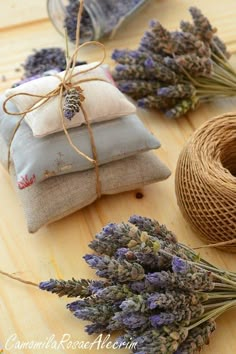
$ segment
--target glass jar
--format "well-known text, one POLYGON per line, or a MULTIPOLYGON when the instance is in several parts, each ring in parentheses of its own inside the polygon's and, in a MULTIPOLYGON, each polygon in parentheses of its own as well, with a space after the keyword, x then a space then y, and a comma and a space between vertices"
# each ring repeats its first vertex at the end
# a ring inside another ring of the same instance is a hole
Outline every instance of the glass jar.
MULTIPOLYGON (((92 40, 96 40, 109 35, 119 27, 128 18, 142 8, 149 0, 84 0, 84 9, 81 22, 80 35, 81 42, 92 40)), ((79 6, 79 0, 47 0, 47 5, 49 17, 56 28, 61 34, 65 34, 65 28, 66 28, 69 40, 73 42, 75 41, 75 36, 77 17, 79 6)))

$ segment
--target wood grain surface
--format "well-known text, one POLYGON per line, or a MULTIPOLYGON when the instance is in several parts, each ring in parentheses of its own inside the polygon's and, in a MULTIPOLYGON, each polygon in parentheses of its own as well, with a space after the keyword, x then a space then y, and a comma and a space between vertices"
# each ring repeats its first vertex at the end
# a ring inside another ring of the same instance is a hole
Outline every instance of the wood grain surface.
MULTIPOLYGON (((88 243, 101 228, 105 224, 111 221, 118 222, 127 220, 130 215, 137 214, 153 217, 175 232, 180 240, 194 247, 203 244, 198 236, 183 219, 176 202, 174 187, 174 176, 177 159, 182 147, 193 131, 209 118, 222 113, 236 110, 236 99, 226 99, 202 106, 194 112, 176 120, 167 120, 160 112, 139 110, 138 114, 149 129, 160 139, 162 146, 156 153, 172 169, 172 175, 167 181, 146 187, 142 191, 144 198, 136 199, 136 191, 113 196, 106 196, 92 205, 66 218, 40 230, 37 234, 31 235, 27 233, 22 209, 6 172, 0 166, 0 269, 36 282, 54 277, 68 279, 72 277, 94 277, 94 272, 88 268, 82 257, 85 253, 89 252, 88 243)), ((36 341, 45 341, 53 335, 59 341, 65 333, 69 334, 72 340, 94 340, 95 336, 89 337, 83 332, 84 323, 75 319, 65 308, 67 301, 29 286, 24 285, 0 275, 1 292, 0 299, 0 342, 2 346, 14 333, 17 339, 9 343, 15 345, 17 340, 23 342, 36 341)), ((21 72, 16 70, 34 48, 54 46, 64 47, 63 38, 59 35, 46 17, 46 1, 36 0, 29 1, 25 0, 10 1, 0 0, 0 88, 1 92, 21 77, 21 72)), ((227 44, 230 51, 236 52, 236 0, 219 1, 213 0, 152 0, 147 7, 120 30, 112 40, 105 42, 107 50, 107 63, 113 65, 110 55, 114 48, 135 48, 150 19, 156 18, 171 29, 177 29, 180 19, 189 19, 188 6, 197 5, 218 29, 218 34, 227 44)), ((236 309, 225 314, 217 321, 218 327, 209 346, 204 350, 203 354, 236 354, 236 309)), ((219 266, 236 271, 236 255, 211 249, 201 251, 202 256, 219 266)), ((117 351, 102 349, 82 350, 62 349, 31 350, 12 348, 3 352, 14 354, 37 353, 94 353, 109 354, 117 351)), ((96 48, 84 50, 80 57, 89 61, 99 60, 100 53, 96 48)), ((130 351, 123 350, 119 353, 127 353, 130 351)))

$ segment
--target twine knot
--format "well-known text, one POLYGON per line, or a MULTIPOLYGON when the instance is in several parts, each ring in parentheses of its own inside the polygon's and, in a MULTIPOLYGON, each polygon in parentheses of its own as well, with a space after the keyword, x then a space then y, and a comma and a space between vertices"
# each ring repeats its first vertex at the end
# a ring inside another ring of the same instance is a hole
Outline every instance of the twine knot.
POLYGON ((97 197, 101 198, 101 185, 99 173, 99 168, 96 148, 92 128, 87 115, 86 111, 83 106, 83 102, 85 99, 82 88, 80 87, 80 83, 92 81, 104 81, 110 83, 109 81, 101 78, 92 77, 79 80, 72 80, 77 76, 92 71, 103 64, 106 56, 105 46, 101 43, 96 41, 88 41, 79 46, 80 30, 80 26, 84 4, 84 0, 81 0, 78 15, 76 34, 76 43, 74 52, 68 62, 63 77, 57 74, 53 75, 58 78, 60 82, 56 88, 45 95, 33 94, 22 92, 11 95, 4 101, 3 106, 4 112, 10 115, 23 115, 16 125, 9 143, 8 152, 8 171, 10 168, 10 152, 12 143, 16 133, 25 117, 27 113, 34 111, 46 103, 51 99, 59 95, 59 104, 62 128, 71 147, 80 155, 92 163, 94 167, 96 175, 96 185, 97 197), (64 118, 72 119, 75 114, 81 110, 82 111, 88 130, 92 150, 93 158, 92 158, 80 151, 72 141, 65 125, 64 118), (101 60, 92 67, 80 72, 74 73, 74 69, 76 65, 78 53, 82 47, 94 45, 101 48, 103 52, 103 56, 101 60), (9 112, 6 106, 8 101, 17 96, 25 96, 38 97, 38 100, 30 107, 26 110, 21 112, 9 112), (63 99, 65 95, 65 102, 63 108, 63 99))

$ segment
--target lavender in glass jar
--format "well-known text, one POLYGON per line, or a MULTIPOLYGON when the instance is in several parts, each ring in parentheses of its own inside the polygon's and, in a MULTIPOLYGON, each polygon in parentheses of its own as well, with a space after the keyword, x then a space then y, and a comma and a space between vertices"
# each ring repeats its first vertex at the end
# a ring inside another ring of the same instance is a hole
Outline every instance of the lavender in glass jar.
MULTIPOLYGON (((84 42, 90 40, 96 40, 102 37, 110 34, 114 31, 128 18, 149 1, 150 0, 84 0, 84 9, 81 22, 80 32, 81 42, 84 42)), ((79 6, 79 0, 48 0, 48 12, 51 19, 55 26, 61 33, 65 33, 65 27, 69 38, 73 43, 75 40, 75 35, 77 22, 77 18, 79 6)))

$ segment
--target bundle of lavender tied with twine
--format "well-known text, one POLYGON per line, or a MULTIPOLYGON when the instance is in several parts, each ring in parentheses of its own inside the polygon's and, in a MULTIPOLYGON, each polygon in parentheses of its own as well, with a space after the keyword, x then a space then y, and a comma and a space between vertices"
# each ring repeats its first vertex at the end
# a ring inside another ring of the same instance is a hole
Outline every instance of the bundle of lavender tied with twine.
POLYGON ((228 61, 229 54, 224 43, 215 34, 217 30, 213 28, 208 19, 195 7, 190 7, 193 23, 180 21, 180 31, 171 32, 166 29, 157 21, 151 21, 150 30, 145 33, 137 50, 114 50, 112 57, 118 64, 115 69, 114 76, 120 90, 134 98, 139 106, 143 108, 155 108, 161 110, 168 118, 176 118, 196 108, 200 103, 210 101, 220 96, 225 97, 236 95, 236 73, 228 61))
POLYGON ((216 327, 215 319, 227 310, 236 306, 236 273, 224 271, 205 261, 190 248, 183 244, 177 242, 175 235, 164 226, 154 220, 139 216, 132 216, 127 223, 116 224, 112 223, 105 226, 102 230, 88 246, 97 253, 83 256, 85 260, 91 268, 96 269, 96 275, 105 280, 58 280, 50 279, 39 284, 40 289, 55 293, 60 296, 79 297, 74 301, 66 306, 77 318, 92 322, 84 328, 88 334, 100 333, 111 333, 115 331, 122 331, 123 335, 117 338, 118 343, 134 342, 132 353, 139 354, 190 354, 199 352, 209 341, 210 336, 216 327))

